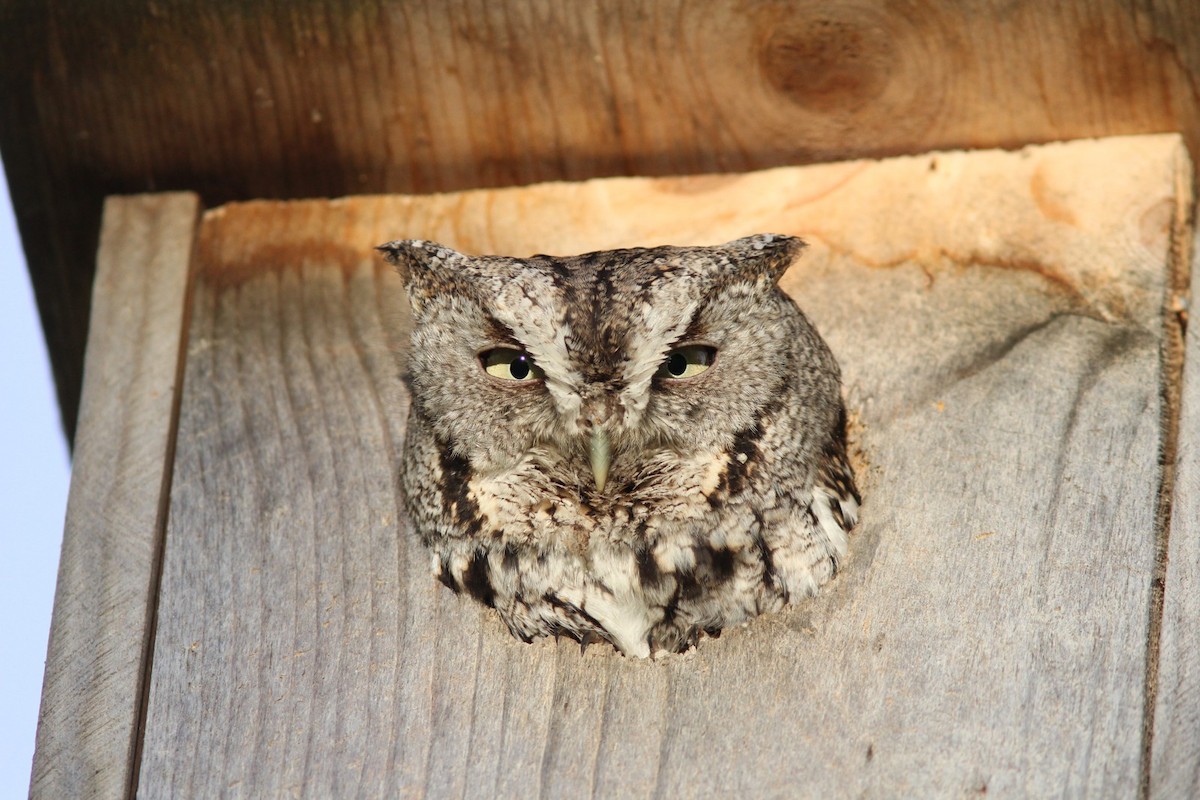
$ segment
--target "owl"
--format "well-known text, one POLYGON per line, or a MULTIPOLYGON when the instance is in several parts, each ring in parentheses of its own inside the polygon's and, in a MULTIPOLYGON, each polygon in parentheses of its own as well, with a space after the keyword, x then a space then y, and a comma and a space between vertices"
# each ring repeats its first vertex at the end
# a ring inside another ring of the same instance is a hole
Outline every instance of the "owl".
POLYGON ((805 245, 799 238, 762 234, 711 247, 658 247, 604 251, 569 257, 470 256, 429 241, 394 241, 379 247, 402 277, 414 318, 407 379, 412 399, 401 472, 407 515, 432 556, 434 573, 445 585, 495 609, 513 634, 526 642, 548 635, 609 642, 631 658, 686 650, 708 636, 815 593, 836 571, 861 505, 847 453, 839 368, 827 345, 777 282, 805 245))

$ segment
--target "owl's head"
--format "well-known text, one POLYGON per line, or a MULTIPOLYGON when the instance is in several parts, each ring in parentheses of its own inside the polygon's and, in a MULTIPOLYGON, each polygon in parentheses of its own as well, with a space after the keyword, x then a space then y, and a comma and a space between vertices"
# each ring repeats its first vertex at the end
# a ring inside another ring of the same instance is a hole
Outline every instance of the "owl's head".
POLYGON ((540 464, 557 460, 558 480, 577 481, 581 492, 613 495, 643 475, 647 462, 663 463, 663 454, 715 453, 730 448, 737 433, 755 425, 771 404, 796 403, 820 416, 815 429, 827 430, 839 401, 837 367, 821 340, 776 283, 804 246, 800 238, 759 234, 716 247, 662 247, 606 251, 565 258, 540 255, 527 258, 469 256, 427 241, 393 241, 380 248, 403 278, 415 321, 408 371, 414 406, 458 456, 469 458, 475 474, 501 474, 536 454, 540 464))

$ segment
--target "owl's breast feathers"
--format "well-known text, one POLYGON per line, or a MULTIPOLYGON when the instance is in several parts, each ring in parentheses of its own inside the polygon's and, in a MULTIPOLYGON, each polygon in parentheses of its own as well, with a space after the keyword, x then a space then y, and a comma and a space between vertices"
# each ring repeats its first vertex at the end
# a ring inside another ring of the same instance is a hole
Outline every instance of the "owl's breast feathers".
POLYGON ((777 404, 752 425, 735 433, 727 450, 683 459, 666 452, 635 469, 625 462, 604 493, 564 469, 548 452, 525 460, 510 472, 483 476, 416 415, 409 434, 414 439, 404 476, 412 521, 433 552, 434 572, 445 585, 496 609, 513 634, 525 641, 545 635, 569 635, 583 642, 606 639, 628 655, 643 657, 660 650, 680 651, 696 643, 701 633, 716 637, 722 629, 812 594, 833 575, 848 549, 847 535, 856 523, 860 500, 845 452, 844 413, 820 450, 813 469, 793 483, 777 478, 782 463, 802 457, 786 447, 788 408, 777 404), (439 475, 412 463, 413 454, 438 453, 439 475))

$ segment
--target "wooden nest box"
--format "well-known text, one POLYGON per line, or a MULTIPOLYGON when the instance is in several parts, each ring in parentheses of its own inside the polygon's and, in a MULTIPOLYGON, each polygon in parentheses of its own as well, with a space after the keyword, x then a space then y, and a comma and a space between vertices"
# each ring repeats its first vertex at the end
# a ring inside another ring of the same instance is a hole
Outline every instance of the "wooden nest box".
POLYGON ((265 6, 120 2, 72 8, 0 1, 0 141, 74 448, 74 468, 33 775, 33 796, 956 796, 960 794, 1182 797, 1200 795, 1200 333, 1187 326, 1195 215, 1193 154, 1200 142, 1200 9, 1183 0, 1134 7, 1111 0, 976 3, 666 2, 456 4, 386 1, 265 6), (811 247, 781 282, 822 331, 841 362, 865 507, 844 568, 819 596, 674 656, 642 661, 564 641, 516 642, 492 613, 438 585, 403 516, 397 470, 408 400, 402 379, 409 319, 398 280, 372 249, 390 238, 429 238, 475 253, 567 253, 633 245, 715 243, 762 231, 803 235, 811 247))

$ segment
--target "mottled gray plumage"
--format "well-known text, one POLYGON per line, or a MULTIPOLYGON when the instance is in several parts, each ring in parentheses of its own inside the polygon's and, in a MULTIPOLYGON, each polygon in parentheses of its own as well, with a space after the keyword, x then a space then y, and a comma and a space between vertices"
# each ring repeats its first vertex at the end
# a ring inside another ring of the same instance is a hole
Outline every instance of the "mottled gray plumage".
POLYGON ((608 640, 626 654, 643 657, 660 650, 680 651, 708 635, 813 593, 833 575, 857 516, 859 501, 845 451, 845 417, 836 362, 818 333, 775 283, 804 246, 797 238, 762 234, 715 247, 664 247, 597 252, 568 258, 468 256, 428 241, 396 241, 380 247, 403 276, 415 319, 409 368, 412 400, 402 477, 409 517, 433 554, 435 572, 446 585, 496 608, 514 635, 526 641, 549 634, 608 640))

